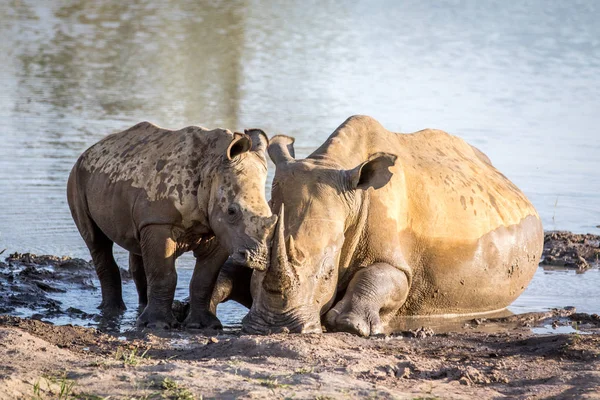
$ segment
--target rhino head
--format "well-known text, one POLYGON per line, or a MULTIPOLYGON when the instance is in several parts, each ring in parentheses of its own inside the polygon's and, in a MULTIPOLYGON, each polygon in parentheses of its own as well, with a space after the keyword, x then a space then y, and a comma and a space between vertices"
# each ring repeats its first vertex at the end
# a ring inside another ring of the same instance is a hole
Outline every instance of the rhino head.
POLYGON ((234 263, 256 269, 265 269, 268 263, 268 244, 277 220, 276 216, 272 214, 265 197, 265 186, 267 174, 267 166, 265 152, 269 140, 261 129, 253 129, 240 133, 234 133, 221 163, 212 172, 212 180, 208 207, 209 223, 220 244, 227 249, 234 263))
POLYGON ((252 277, 251 288, 253 303, 250 311, 243 321, 243 329, 251 333, 266 333, 286 330, 292 332, 322 332, 320 317, 331 307, 336 295, 340 260, 345 243, 345 235, 359 216, 363 192, 372 187, 378 189, 387 183, 392 175, 388 168, 394 165, 397 156, 378 152, 351 169, 344 169, 329 160, 314 158, 294 160, 293 138, 279 135, 272 139, 268 151, 276 166, 271 199, 273 212, 278 214, 278 221, 272 241, 269 268, 265 271, 255 271, 252 277))

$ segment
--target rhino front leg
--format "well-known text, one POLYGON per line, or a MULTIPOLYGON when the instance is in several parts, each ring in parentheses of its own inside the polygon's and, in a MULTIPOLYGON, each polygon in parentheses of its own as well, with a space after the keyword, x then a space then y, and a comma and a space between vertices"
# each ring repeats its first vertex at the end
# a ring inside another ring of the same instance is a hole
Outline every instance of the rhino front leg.
POLYGON ((236 301, 247 308, 250 308, 252 304, 252 298, 250 290, 250 285, 253 269, 235 264, 232 262, 226 262, 221 269, 212 294, 210 306, 211 312, 216 313, 217 304, 230 300, 236 301))
POLYGON ((209 248, 200 249, 195 251, 196 263, 190 285, 190 311, 184 322, 185 328, 196 329, 222 329, 222 324, 216 316, 215 311, 210 309, 210 300, 221 268, 227 259, 228 255, 227 251, 220 246, 216 240, 213 240, 209 248))
POLYGON ((175 269, 176 249, 176 243, 171 237, 171 227, 166 225, 154 225, 143 228, 141 232, 141 243, 143 264, 146 276, 148 302, 146 307, 137 320, 137 326, 143 327, 168 329, 176 325, 176 320, 172 312, 172 307, 177 281, 177 274, 175 269))
POLYGON ((388 264, 378 263, 359 270, 352 279, 343 297, 325 316, 325 324, 328 330, 354 333, 362 336, 366 336, 383 333, 382 316, 392 316, 404 303, 408 294, 408 281, 405 273, 388 264))

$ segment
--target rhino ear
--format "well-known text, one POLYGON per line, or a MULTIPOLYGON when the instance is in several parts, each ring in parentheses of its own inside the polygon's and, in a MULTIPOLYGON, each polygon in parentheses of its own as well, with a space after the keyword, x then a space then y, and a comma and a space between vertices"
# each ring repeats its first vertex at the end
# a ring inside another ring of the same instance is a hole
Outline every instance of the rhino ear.
POLYGON ((283 163, 288 163, 294 161, 295 155, 294 146, 295 138, 283 135, 275 135, 270 141, 268 148, 268 153, 270 157, 276 165, 283 163))
POLYGON ((236 132, 233 135, 233 139, 229 145, 227 149, 227 156, 229 160, 231 160, 240 155, 250 150, 252 146, 252 141, 248 135, 236 132))
POLYGON ((251 140, 252 144, 251 151, 265 153, 269 144, 268 138, 266 134, 263 130, 259 129, 247 129, 243 131, 249 136, 251 140))
POLYGON ((350 182, 350 187, 353 189, 360 189, 365 190, 371 187, 378 189, 386 185, 394 174, 388 169, 394 165, 398 156, 388 153, 379 152, 370 156, 368 160, 359 165, 353 169, 348 171, 350 182))

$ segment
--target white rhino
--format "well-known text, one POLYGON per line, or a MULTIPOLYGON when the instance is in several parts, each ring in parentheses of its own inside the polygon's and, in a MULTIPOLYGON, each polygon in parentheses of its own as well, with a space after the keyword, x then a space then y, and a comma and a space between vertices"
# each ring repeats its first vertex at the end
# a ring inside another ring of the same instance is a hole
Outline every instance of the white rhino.
POLYGON ((243 134, 221 129, 209 130, 194 126, 175 131, 163 129, 147 122, 142 122, 125 131, 108 136, 84 152, 76 163, 70 174, 67 191, 68 201, 75 222, 92 256, 101 286, 103 300, 100 306, 106 313, 124 310, 120 273, 112 254, 113 242, 129 251, 129 266, 139 294, 139 303, 144 310, 138 318, 138 326, 168 328, 177 323, 171 310, 177 279, 174 260, 185 251, 193 251, 197 261, 190 285, 190 312, 185 322, 186 326, 194 328, 221 326, 218 320, 209 310, 210 296, 220 268, 229 256, 236 264, 254 268, 265 268, 267 263, 268 243, 277 219, 271 212, 265 198, 264 189, 267 171, 265 152, 268 140, 262 130, 250 130, 243 134))
POLYGON ((371 117, 355 116, 345 121, 322 146, 305 159, 294 160, 293 137, 275 136, 267 151, 277 166, 272 191, 272 209, 281 215, 273 238, 270 267, 265 271, 253 271, 251 288, 253 304, 242 324, 246 331, 260 333, 275 332, 285 328, 292 332, 321 332, 322 323, 330 330, 368 335, 383 332, 400 316, 480 313, 505 308, 522 293, 536 270, 543 245, 543 229, 537 212, 522 192, 493 166, 484 154, 461 139, 438 130, 425 130, 410 134, 389 132, 371 117))

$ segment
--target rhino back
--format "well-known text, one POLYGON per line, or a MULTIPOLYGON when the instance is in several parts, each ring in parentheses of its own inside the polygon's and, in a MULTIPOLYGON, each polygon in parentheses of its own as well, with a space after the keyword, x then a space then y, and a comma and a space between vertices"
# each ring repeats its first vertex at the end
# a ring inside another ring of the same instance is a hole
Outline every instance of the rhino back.
POLYGON ((408 299, 401 312, 405 314, 424 314, 480 312, 503 308, 520 295, 535 272, 543 243, 543 234, 540 219, 534 207, 520 190, 493 166, 485 155, 461 139, 438 130, 426 130, 411 134, 398 136, 399 171, 396 177, 405 194, 394 194, 405 202, 401 210, 394 210, 398 219, 399 240, 413 272, 413 285, 408 299))
POLYGON ((528 216, 538 216, 536 210, 523 193, 509 180, 494 167, 484 155, 461 139, 438 130, 424 130, 413 134, 397 135, 400 174, 404 182, 407 199, 407 215, 406 226, 419 235, 441 238, 454 238, 459 237, 467 241, 474 240, 487 233, 502 226, 507 227, 518 223, 528 216))
POLYGON ((207 131, 203 128, 192 126, 176 131, 163 129, 147 122, 142 122, 125 131, 109 135, 83 153, 77 164, 77 184, 79 193, 86 198, 85 204, 88 208, 88 212, 105 234, 123 247, 135 250, 139 228, 149 224, 167 224, 180 225, 186 229, 203 219, 198 200, 199 192, 208 192, 210 182, 202 182, 202 176, 207 176, 218 161, 217 147, 221 146, 225 148, 232 135, 224 130, 207 131))
MULTIPOLYGON (((108 136, 87 150, 82 156, 81 166, 91 173, 101 173, 108 176, 111 182, 129 181, 132 187, 144 189, 149 199, 155 201, 170 197, 183 202, 185 195, 196 195, 201 170, 208 168, 215 158, 210 156, 210 151, 216 148, 216 142, 222 138, 203 128, 192 126, 176 131, 163 129, 144 121, 125 131, 108 136)), ((223 136, 227 136, 226 131, 219 130, 223 136)))

